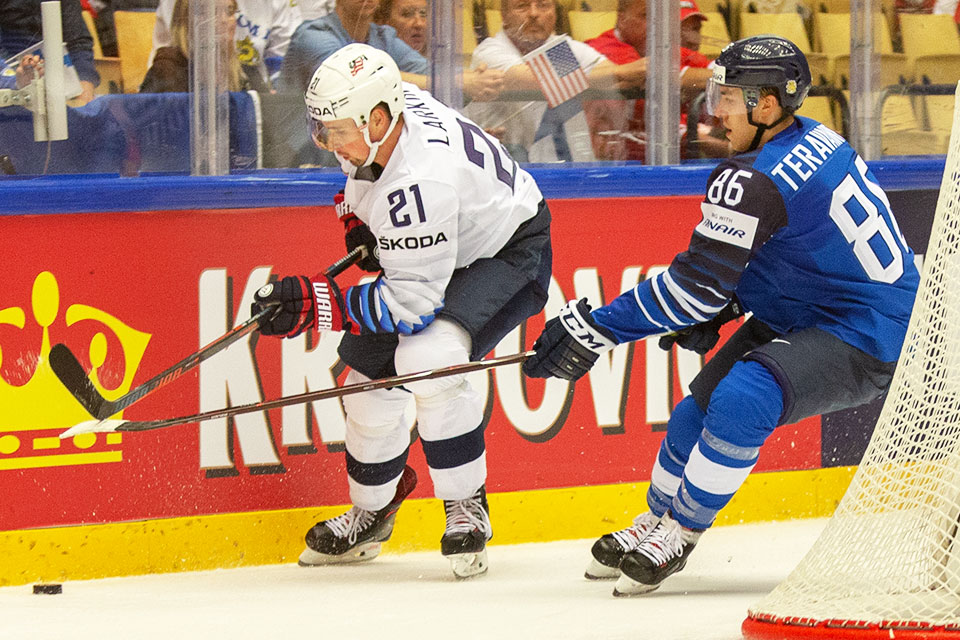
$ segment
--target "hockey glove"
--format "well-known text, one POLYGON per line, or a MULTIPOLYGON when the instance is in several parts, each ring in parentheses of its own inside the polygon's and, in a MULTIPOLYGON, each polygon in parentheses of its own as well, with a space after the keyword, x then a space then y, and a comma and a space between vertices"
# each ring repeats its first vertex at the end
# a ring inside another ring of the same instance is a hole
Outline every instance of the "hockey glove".
POLYGON ((334 202, 338 217, 344 226, 346 248, 348 253, 352 251, 359 246, 363 246, 366 250, 364 256, 356 263, 360 268, 369 272, 377 272, 382 269, 378 259, 379 251, 376 238, 367 225, 360 220, 353 212, 351 207, 344 200, 344 195, 342 191, 334 195, 334 202))
POLYGON ((616 342, 609 332, 595 323, 590 314, 590 307, 585 298, 577 302, 571 301, 562 309, 558 316, 548 321, 543 331, 532 347, 536 353, 525 361, 522 368, 525 375, 539 378, 556 377, 576 381, 590 370, 600 355, 616 346, 616 342))
POLYGON ((703 355, 715 347, 719 339, 719 329, 726 323, 743 315, 743 310, 738 300, 734 299, 711 320, 660 337, 658 344, 661 349, 669 351, 674 344, 684 349, 693 351, 698 354, 703 355))
POLYGON ((255 293, 250 313, 254 315, 266 307, 279 305, 279 311, 272 317, 266 318, 259 323, 260 333, 285 337, 293 337, 300 334, 316 321, 316 330, 321 331, 339 331, 345 329, 342 297, 335 281, 320 273, 312 280, 304 276, 287 276, 276 282, 267 284, 255 293))

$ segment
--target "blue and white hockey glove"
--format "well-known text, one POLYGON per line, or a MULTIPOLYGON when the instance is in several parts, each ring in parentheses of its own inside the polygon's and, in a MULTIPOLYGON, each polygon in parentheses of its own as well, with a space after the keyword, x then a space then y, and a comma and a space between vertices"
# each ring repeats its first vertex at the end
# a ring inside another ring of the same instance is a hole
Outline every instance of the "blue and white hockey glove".
POLYGON ((684 349, 693 351, 700 355, 704 355, 714 348, 719 340, 719 329, 728 322, 742 316, 744 312, 738 300, 735 298, 713 318, 706 322, 691 326, 674 333, 668 334, 660 337, 658 344, 661 349, 669 351, 674 344, 684 349))
POLYGON ((593 321, 586 298, 576 302, 571 301, 560 311, 559 315, 546 323, 544 330, 533 345, 534 354, 524 362, 522 369, 525 375, 538 378, 555 377, 571 380, 577 380, 588 372, 601 354, 613 348, 617 344, 612 335, 593 321))

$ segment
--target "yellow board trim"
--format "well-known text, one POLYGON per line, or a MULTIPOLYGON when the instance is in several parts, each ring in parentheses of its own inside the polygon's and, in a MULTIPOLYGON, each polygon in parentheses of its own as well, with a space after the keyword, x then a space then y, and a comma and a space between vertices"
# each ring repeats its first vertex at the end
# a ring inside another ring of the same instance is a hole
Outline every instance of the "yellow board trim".
MULTIPOLYGON (((344 506, 201 516, 96 525, 0 532, 0 587, 34 582, 91 579, 120 576, 295 562, 303 547, 303 533, 316 522, 342 513, 344 506)), ((496 545, 595 537, 628 524, 635 514, 645 509, 648 483, 635 483, 490 494, 489 498, 496 545)), ((753 474, 718 518, 717 525, 826 516, 831 515, 853 477, 855 466, 824 469, 753 474)), ((437 549, 445 523, 441 502, 432 498, 406 501, 398 514, 397 525, 390 541, 384 545, 384 553, 437 549)))
POLYGON ((101 452, 70 454, 62 454, 46 456, 32 456, 4 459, 0 459, 0 470, 39 468, 118 462, 122 462, 122 451, 108 451, 101 452))

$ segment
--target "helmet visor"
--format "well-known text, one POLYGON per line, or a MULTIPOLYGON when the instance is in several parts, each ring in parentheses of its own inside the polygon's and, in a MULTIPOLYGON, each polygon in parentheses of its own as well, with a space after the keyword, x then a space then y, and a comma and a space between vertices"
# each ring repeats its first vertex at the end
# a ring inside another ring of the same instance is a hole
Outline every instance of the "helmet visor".
POLYGON ((711 116, 720 117, 747 113, 747 106, 745 100, 743 88, 735 85, 730 85, 719 82, 714 77, 707 82, 706 97, 706 105, 707 111, 711 116))
POLYGON ((333 152, 337 149, 345 147, 357 142, 364 142, 363 130, 366 126, 360 127, 350 118, 324 122, 308 117, 312 138, 317 146, 327 151, 333 152))

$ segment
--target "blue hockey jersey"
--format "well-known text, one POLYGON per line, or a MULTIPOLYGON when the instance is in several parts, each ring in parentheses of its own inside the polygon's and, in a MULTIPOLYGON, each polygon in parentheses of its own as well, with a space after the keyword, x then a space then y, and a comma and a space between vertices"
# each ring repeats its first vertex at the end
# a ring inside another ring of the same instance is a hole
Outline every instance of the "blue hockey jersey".
POLYGON ((843 138, 816 121, 798 116, 794 124, 775 136, 759 150, 725 160, 712 172, 701 208, 703 219, 694 231, 688 249, 674 258, 669 268, 593 312, 593 318, 622 343, 704 322, 716 315, 735 294, 745 308, 776 331, 785 332, 817 327, 884 362, 895 361, 899 356, 919 281, 914 255, 901 234, 887 197, 864 162, 843 138))

